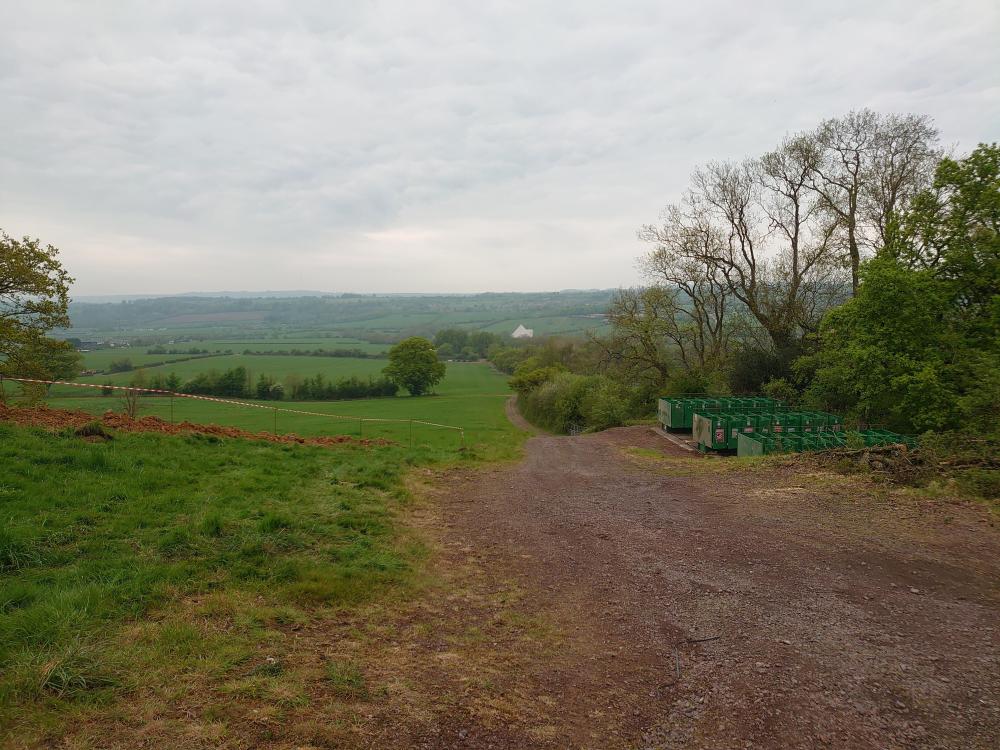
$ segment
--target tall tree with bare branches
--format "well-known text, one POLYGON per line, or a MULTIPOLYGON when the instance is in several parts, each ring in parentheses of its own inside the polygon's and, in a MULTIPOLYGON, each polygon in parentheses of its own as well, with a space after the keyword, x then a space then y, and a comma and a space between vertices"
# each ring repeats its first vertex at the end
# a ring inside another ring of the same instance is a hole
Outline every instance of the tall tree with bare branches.
POLYGON ((683 275, 685 263, 705 268, 722 283, 726 294, 738 301, 769 336, 776 351, 785 350, 806 331, 813 331, 824 311, 840 296, 840 285, 831 250, 831 228, 822 211, 819 196, 808 186, 817 152, 808 138, 789 138, 775 151, 755 160, 711 163, 693 174, 692 185, 679 204, 667 207, 661 225, 646 225, 640 232, 640 237, 656 246, 645 261, 683 275))
POLYGON ((810 138, 815 142, 816 153, 810 175, 809 186, 818 195, 831 227, 834 247, 851 271, 853 293, 857 293, 860 266, 863 258, 889 242, 888 234, 895 218, 908 206, 911 199, 930 184, 935 167, 941 155, 937 147, 938 132, 927 116, 882 114, 864 109, 824 121, 810 138))

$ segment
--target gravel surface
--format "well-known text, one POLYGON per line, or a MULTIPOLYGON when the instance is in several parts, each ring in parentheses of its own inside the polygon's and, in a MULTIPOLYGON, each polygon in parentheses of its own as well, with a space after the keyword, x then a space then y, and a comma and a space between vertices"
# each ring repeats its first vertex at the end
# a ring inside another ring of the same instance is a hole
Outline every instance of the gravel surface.
POLYGON ((481 472, 450 475, 441 500, 447 538, 455 549, 472 551, 494 575, 509 574, 527 590, 526 608, 549 617, 569 634, 570 646, 525 676, 558 697, 551 714, 556 735, 529 739, 517 734, 469 730, 459 739, 429 743, 439 747, 836 748, 1000 748, 1000 536, 985 508, 956 501, 930 501, 863 480, 792 467, 736 470, 725 459, 695 458, 645 428, 625 428, 581 437, 531 437, 522 462, 481 472))

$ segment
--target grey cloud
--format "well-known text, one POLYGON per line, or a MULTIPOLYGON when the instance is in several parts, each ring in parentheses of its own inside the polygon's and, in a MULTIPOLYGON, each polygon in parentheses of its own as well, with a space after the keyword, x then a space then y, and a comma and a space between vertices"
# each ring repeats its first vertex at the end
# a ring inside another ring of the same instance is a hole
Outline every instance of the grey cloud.
POLYGON ((534 289, 627 284, 634 282, 635 228, 684 188, 690 168, 706 159, 744 156, 770 147, 784 134, 857 106, 931 114, 948 144, 995 139, 1000 121, 1000 7, 990 0, 817 4, 793 2, 367 3, 296 2, 146 3, 20 2, 0 30, 0 92, 6 107, 0 163, 0 226, 16 234, 31 233, 62 247, 81 294, 192 289, 190 264, 198 263, 201 288, 264 287, 397 290, 534 289))

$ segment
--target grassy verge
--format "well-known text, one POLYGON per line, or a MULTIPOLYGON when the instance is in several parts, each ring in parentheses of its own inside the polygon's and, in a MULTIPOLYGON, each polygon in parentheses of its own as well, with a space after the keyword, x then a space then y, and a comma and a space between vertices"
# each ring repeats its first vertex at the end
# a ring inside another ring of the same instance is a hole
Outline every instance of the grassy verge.
MULTIPOLYGON (((269 656, 277 628, 308 623, 318 616, 409 593, 420 579, 423 542, 396 519, 408 499, 403 478, 415 468, 507 455, 516 451, 516 433, 504 431, 487 450, 462 453, 438 447, 329 448, 145 434, 119 434, 111 441, 89 442, 77 436, 0 426, 0 739, 31 745, 53 741, 70 720, 124 712, 128 698, 169 706, 172 694, 198 684, 208 685, 217 700, 269 697, 271 705, 293 705, 306 696, 281 684, 281 656, 269 656)), ((344 691, 359 690, 355 676, 347 667, 326 677, 344 691)))

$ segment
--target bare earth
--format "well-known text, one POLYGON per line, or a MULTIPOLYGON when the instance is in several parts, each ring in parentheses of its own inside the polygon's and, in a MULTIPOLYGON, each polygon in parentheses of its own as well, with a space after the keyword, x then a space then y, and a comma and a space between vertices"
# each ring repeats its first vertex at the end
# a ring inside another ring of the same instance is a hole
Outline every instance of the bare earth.
POLYGON ((734 471, 724 460, 691 457, 645 428, 626 428, 589 436, 531 438, 522 463, 479 473, 452 476, 440 501, 447 541, 456 557, 474 550, 482 568, 497 576, 507 570, 524 592, 523 608, 545 617, 564 637, 559 648, 526 664, 511 653, 511 670, 525 670, 517 682, 552 699, 543 729, 520 726, 514 711, 505 723, 471 727, 449 739, 450 726, 427 747, 997 748, 1000 744, 1000 539, 985 509, 952 501, 937 503, 855 479, 788 468, 734 471))

